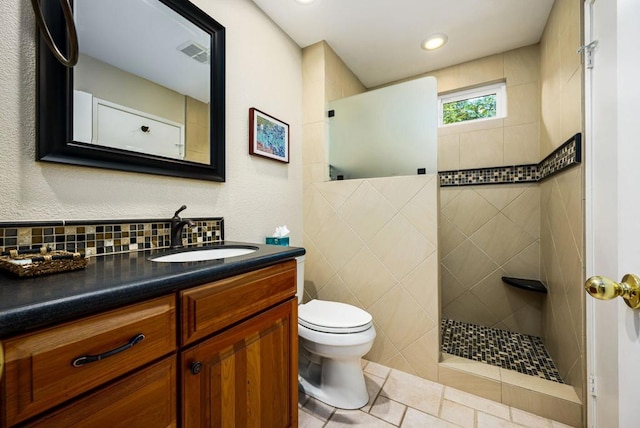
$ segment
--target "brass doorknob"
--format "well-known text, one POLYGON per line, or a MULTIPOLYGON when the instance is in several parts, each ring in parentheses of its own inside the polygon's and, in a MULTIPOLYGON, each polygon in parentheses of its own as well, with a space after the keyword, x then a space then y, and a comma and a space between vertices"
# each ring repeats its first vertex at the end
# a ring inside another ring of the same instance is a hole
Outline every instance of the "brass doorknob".
POLYGON ((593 297, 602 300, 609 300, 619 296, 623 298, 628 306, 634 309, 640 309, 640 277, 633 274, 625 274, 620 284, 608 278, 600 276, 594 276, 588 279, 585 283, 585 290, 593 297))

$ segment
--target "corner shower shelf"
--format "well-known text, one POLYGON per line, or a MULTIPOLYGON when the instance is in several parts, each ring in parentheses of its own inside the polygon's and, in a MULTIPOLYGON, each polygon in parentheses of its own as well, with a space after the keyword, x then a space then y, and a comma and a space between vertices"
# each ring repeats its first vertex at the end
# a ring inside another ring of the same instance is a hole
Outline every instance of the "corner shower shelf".
POLYGON ((502 277, 502 279, 505 283, 518 288, 543 294, 547 294, 547 289, 545 285, 541 281, 535 280, 525 279, 506 277, 502 277))

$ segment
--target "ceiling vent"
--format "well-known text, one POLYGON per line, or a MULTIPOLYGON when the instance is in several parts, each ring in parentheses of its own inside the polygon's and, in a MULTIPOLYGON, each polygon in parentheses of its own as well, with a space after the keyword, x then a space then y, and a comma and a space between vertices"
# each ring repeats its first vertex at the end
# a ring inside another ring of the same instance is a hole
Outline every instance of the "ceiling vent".
POLYGON ((177 48, 186 55, 195 60, 201 63, 206 64, 210 64, 210 54, 209 50, 195 42, 191 41, 188 41, 177 48))

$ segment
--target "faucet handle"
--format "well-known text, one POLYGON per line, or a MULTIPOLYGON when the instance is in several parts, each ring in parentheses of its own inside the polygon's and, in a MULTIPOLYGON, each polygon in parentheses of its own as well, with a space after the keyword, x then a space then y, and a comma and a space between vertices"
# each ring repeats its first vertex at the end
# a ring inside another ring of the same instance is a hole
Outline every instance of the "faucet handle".
POLYGON ((175 218, 179 218, 179 213, 186 209, 188 207, 185 205, 183 205, 175 212, 174 217, 175 218))

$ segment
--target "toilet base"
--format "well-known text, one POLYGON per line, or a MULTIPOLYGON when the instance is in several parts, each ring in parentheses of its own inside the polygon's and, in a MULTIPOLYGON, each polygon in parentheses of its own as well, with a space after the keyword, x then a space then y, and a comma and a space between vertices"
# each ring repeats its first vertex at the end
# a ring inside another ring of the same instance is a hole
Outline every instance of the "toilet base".
POLYGON ((360 359, 350 360, 340 360, 321 358, 320 364, 307 360, 307 366, 301 368, 298 378, 300 391, 327 404, 340 409, 358 409, 366 405, 369 399, 361 364, 360 359))

